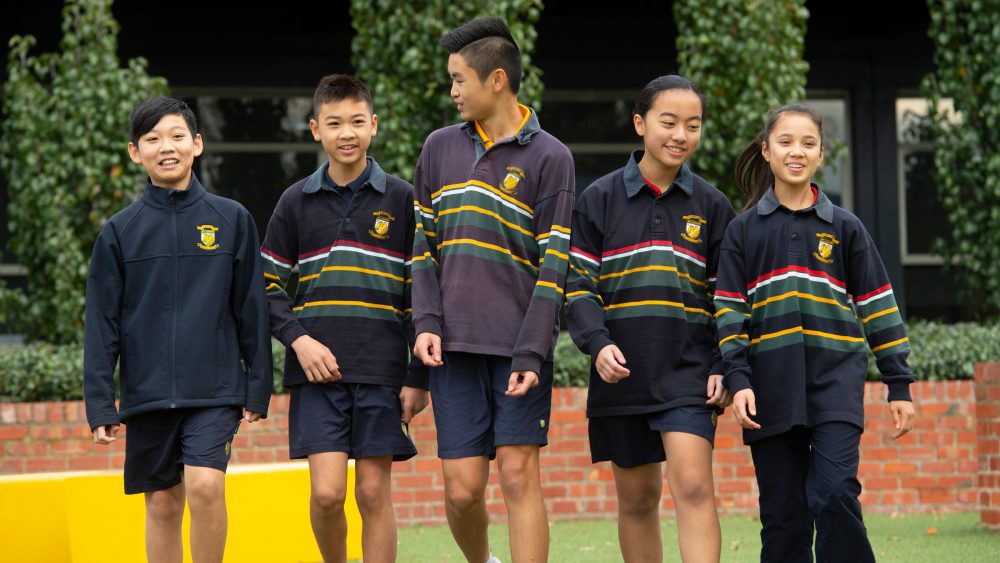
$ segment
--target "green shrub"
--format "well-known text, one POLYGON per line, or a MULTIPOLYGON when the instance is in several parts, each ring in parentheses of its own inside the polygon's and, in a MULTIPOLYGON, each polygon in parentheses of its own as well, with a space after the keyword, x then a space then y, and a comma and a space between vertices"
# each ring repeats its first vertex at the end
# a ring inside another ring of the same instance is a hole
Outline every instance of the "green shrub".
POLYGON ((58 400, 78 400, 83 398, 83 347, 79 345, 65 345, 61 346, 40 343, 23 346, 0 346, 0 402, 28 402, 58 400))
POLYGON ((589 385, 590 356, 581 352, 572 341, 568 332, 562 331, 558 338, 554 353, 554 364, 553 369, 554 385, 558 387, 585 387, 589 385))
MULTIPOLYGON (((981 361, 1000 360, 1000 325, 968 323, 946 324, 920 320, 913 320, 907 324, 907 333, 912 349, 909 359, 909 363, 918 380, 936 381, 941 380, 973 379, 974 374, 974 364, 981 361)), ((869 350, 869 379, 878 379, 878 373, 874 361, 874 357, 869 350)))

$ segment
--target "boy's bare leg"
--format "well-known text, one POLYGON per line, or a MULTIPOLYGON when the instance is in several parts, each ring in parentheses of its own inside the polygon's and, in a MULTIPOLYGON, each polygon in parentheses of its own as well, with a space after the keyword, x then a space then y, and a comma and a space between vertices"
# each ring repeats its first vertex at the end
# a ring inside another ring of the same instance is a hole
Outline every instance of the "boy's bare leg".
POLYGON ((344 505, 346 496, 348 456, 347 452, 327 452, 308 455, 311 487, 310 508, 310 519, 318 547, 325 563, 345 563, 347 559, 347 523, 344 511, 344 505))
POLYGON ((184 484, 191 516, 190 534, 192 559, 194 563, 222 563, 225 548, 228 522, 225 499, 225 473, 217 469, 184 465, 184 484))
POLYGON ((663 553, 659 517, 659 508, 662 490, 662 463, 651 463, 632 468, 623 468, 612 464, 618 500, 618 531, 620 547, 623 559, 627 563, 663 562, 663 553))
POLYGON ((539 445, 505 445, 497 448, 497 461, 500 478, 500 483, 508 513, 509 535, 513 563, 538 562, 547 561, 549 546, 549 530, 540 482, 539 445))
POLYGON ((185 501, 185 491, 184 484, 182 483, 170 488, 145 494, 146 523, 145 532, 145 540, 147 561, 151 563, 181 563, 183 555, 182 534, 182 523, 185 501))
POLYGON ((445 502, 447 518, 453 537, 469 563, 485 563, 490 555, 487 531, 489 523, 485 500, 485 490, 489 472, 488 457, 484 456, 442 460, 443 473, 445 482, 445 502))
POLYGON ((719 563, 721 552, 721 531, 716 508, 712 472, 712 445, 706 440, 698 436, 681 432, 663 432, 662 436, 667 458, 667 477, 676 508, 681 559, 686 563, 712 562, 719 563))
POLYGON ((355 491, 358 507, 363 521, 362 532, 362 546, 365 563, 391 563, 396 560, 397 550, 397 533, 391 494, 391 473, 392 455, 379 457, 358 459, 356 463, 356 484, 355 491))

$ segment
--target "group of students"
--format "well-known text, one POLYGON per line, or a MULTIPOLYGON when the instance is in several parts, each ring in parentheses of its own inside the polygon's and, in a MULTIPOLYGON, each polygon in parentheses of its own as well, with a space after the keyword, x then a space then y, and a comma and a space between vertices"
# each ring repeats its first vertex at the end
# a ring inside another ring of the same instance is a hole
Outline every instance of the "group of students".
POLYGON ((433 400, 448 523, 461 552, 470 563, 497 562, 489 549, 485 495, 490 460, 495 458, 507 511, 513 562, 548 560, 549 534, 539 470, 539 449, 548 442, 553 353, 562 308, 573 340, 592 360, 587 410, 592 460, 611 461, 618 498, 618 528, 622 558, 630 562, 663 560, 659 523, 663 460, 676 509, 681 557, 686 562, 719 561, 721 540, 712 475, 712 449, 718 417, 730 403, 752 453, 759 486, 763 561, 812 561, 814 528, 816 557, 822 561, 874 561, 858 501, 858 448, 863 425, 866 342, 877 356, 898 438, 913 426, 907 339, 881 259, 862 222, 830 201, 811 180, 823 157, 822 119, 807 106, 791 105, 772 110, 763 133, 742 154, 735 174, 747 202, 739 216, 722 194, 685 164, 698 147, 707 103, 692 82, 675 74, 654 79, 638 95, 632 120, 644 147, 574 198, 574 163, 568 148, 542 129, 535 111, 518 103, 522 56, 503 20, 482 17, 444 35, 452 97, 465 123, 436 130, 425 141, 411 184, 383 171, 367 153, 379 126, 370 92, 356 77, 327 75, 316 88, 311 132, 330 158, 312 174, 284 190, 259 245, 254 221, 241 205, 206 191, 191 170, 203 147, 193 112, 181 101, 160 97, 141 102, 131 114, 130 156, 150 177, 142 198, 108 220, 95 245, 88 279, 85 336, 85 392, 88 421, 98 444, 115 442, 120 423, 127 423, 125 492, 146 494, 146 554, 150 561, 181 561, 181 517, 189 504, 194 561, 221 561, 226 537, 224 475, 239 424, 266 417, 271 386, 271 335, 287 347, 283 384, 290 389, 289 455, 310 463, 310 521, 324 562, 346 561, 347 460, 356 459, 356 498, 363 522, 362 543, 365 561, 394 561, 397 553, 390 464, 417 454, 406 425, 433 400), (115 402, 116 365, 121 404, 115 402))

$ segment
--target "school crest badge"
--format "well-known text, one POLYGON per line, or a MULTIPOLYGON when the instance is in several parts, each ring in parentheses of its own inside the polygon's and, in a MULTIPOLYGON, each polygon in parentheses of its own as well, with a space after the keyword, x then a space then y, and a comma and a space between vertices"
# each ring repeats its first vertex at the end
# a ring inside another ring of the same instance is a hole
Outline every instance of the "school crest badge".
POLYGON ((201 225, 196 227, 200 234, 200 242, 196 245, 203 250, 212 250, 220 248, 218 243, 217 245, 217 239, 216 234, 219 228, 211 225, 201 225))
POLYGON ((499 187, 500 190, 509 195, 516 195, 519 182, 525 179, 525 175, 523 170, 514 166, 508 166, 506 170, 506 174, 499 187))
POLYGON ((386 211, 377 211, 373 213, 375 219, 372 227, 368 232, 370 236, 380 240, 386 240, 389 238, 389 234, 391 223, 396 218, 386 211))
POLYGON ((816 236, 819 239, 817 249, 813 254, 814 257, 824 263, 831 263, 835 260, 832 258, 835 246, 840 242, 834 235, 827 233, 817 233, 816 236))
POLYGON ((698 215, 687 215, 682 218, 685 222, 685 230, 681 234, 682 238, 691 243, 701 243, 702 239, 700 238, 703 226, 707 224, 707 221, 702 217, 698 215))

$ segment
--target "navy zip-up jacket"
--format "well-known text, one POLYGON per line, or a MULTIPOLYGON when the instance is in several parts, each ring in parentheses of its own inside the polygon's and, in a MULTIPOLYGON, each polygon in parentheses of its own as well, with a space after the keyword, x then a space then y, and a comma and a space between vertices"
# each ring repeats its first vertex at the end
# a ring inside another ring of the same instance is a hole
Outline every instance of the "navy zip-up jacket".
POLYGON ((142 198, 110 218, 95 243, 87 282, 85 336, 84 387, 87 415, 91 428, 118 423, 141 413, 161 409, 234 405, 266 415, 272 387, 272 367, 267 306, 259 260, 257 231, 250 213, 238 202, 208 193, 194 175, 187 190, 164 189, 148 184, 142 198), (115 404, 115 368, 119 361, 120 411, 115 404))

